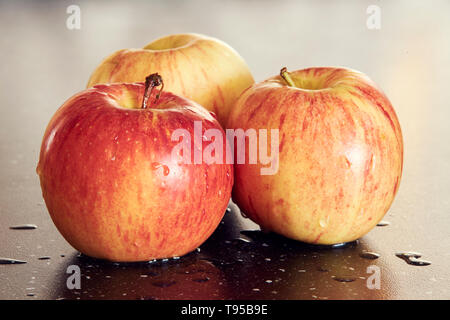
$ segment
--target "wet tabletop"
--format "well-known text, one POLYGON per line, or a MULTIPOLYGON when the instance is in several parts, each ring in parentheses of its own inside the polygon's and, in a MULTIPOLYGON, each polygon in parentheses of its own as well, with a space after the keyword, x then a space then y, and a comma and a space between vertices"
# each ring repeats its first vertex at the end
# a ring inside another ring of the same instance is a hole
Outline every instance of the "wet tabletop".
POLYGON ((219 1, 162 2, 78 1, 82 19, 81 30, 67 30, 66 25, 68 3, 52 1, 1 1, 0 6, 0 59, 2 63, 0 82, 0 257, 21 260, 26 264, 0 264, 0 299, 386 299, 450 299, 450 293, 450 109, 450 38, 449 1, 399 1, 308 2, 298 1, 219 1), (199 249, 180 259, 136 264, 116 264, 91 259, 80 255, 59 235, 46 210, 35 171, 42 135, 51 116, 68 97, 84 88, 91 72, 104 57, 121 48, 141 47, 161 35, 183 32, 205 33, 226 41, 243 56, 258 81, 276 74, 283 65, 292 70, 312 66, 347 66, 368 74, 387 94, 395 108, 403 130, 405 146, 404 173, 396 199, 384 219, 390 224, 377 227, 357 242, 334 248, 311 246, 259 231, 257 226, 242 216, 236 205, 231 204, 216 232, 199 249), (72 265, 79 266, 82 276, 80 290, 68 290, 66 269, 72 265), (370 30, 367 26, 367 7, 375 3, 381 10, 381 29, 370 30), (367 284, 371 278, 375 269, 379 271, 379 289, 367 284), (401 252, 417 252, 413 257, 396 257, 401 252), (22 224, 35 224, 25 228, 9 229, 22 224))

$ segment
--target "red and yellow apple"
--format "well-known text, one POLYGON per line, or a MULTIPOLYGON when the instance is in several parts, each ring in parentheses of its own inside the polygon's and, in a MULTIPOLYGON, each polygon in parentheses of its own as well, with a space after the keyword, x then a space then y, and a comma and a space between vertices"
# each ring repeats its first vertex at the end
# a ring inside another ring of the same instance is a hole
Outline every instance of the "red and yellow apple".
POLYGON ((279 167, 275 175, 261 175, 262 164, 235 164, 235 184, 233 190, 233 199, 248 217, 260 225, 263 230, 273 231, 293 239, 315 244, 333 244, 356 240, 367 233, 380 221, 389 208, 398 189, 402 172, 403 154, 403 145, 401 129, 396 114, 389 100, 369 78, 360 72, 344 68, 310 68, 289 73, 284 67, 280 75, 254 85, 241 95, 229 116, 228 128, 279 130, 279 167))
POLYGON ((88 83, 88 87, 103 83, 144 81, 146 76, 151 73, 158 73, 163 77, 166 90, 178 95, 186 97, 198 103, 207 109, 215 113, 220 123, 224 126, 230 111, 235 101, 244 90, 255 82, 246 63, 236 51, 223 42, 214 38, 196 34, 176 34, 163 37, 152 42, 141 49, 125 49, 117 51, 105 59, 92 74, 88 83))
MULTIPOLYGON (((112 84, 98 85, 74 95, 59 108, 48 125, 42 143, 37 171, 48 210, 57 228, 68 242, 76 249, 89 256, 114 261, 140 261, 181 256, 195 249, 207 239, 220 223, 230 198, 233 181, 233 168, 231 164, 206 163, 190 164, 173 157, 171 153, 177 142, 173 140, 171 134, 180 128, 194 136, 194 122, 201 123, 203 130, 212 129, 224 131, 214 116, 196 103, 168 92, 146 94, 147 100, 142 98, 147 91, 143 83, 125 84, 112 84)), ((202 139, 199 146, 192 144, 192 149, 200 148, 209 143, 202 139)), ((225 143, 224 148, 230 147, 225 143)))

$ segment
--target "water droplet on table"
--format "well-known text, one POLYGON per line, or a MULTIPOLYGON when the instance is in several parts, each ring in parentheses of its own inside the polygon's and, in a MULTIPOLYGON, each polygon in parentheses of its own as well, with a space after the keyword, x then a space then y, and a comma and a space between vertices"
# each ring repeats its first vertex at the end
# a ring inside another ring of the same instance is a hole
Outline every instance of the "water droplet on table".
POLYGON ((152 283, 152 285, 157 287, 164 288, 169 287, 175 284, 176 282, 177 281, 165 280, 159 280, 161 281, 156 281, 152 283))
POLYGON ((0 264, 23 264, 27 263, 26 261, 14 259, 6 258, 0 258, 0 264))
POLYGON ((431 262, 429 261, 418 259, 421 258, 422 254, 417 252, 402 252, 400 253, 396 253, 395 255, 399 258, 403 260, 407 263, 411 265, 418 266, 427 266, 431 264, 431 262))
POLYGON ((349 277, 344 277, 335 276, 331 277, 336 281, 341 282, 352 282, 356 280, 355 278, 349 277))
POLYGON ((203 278, 198 278, 192 279, 192 281, 200 283, 206 282, 210 280, 210 279, 209 277, 205 277, 203 278))
POLYGON ((9 227, 9 229, 16 230, 30 230, 37 229, 37 226, 33 224, 21 224, 23 225, 18 225, 9 227))
POLYGON ((365 259, 374 260, 379 258, 380 256, 379 254, 372 252, 363 252, 359 254, 360 257, 365 259))
POLYGON ((380 221, 376 226, 378 227, 382 227, 390 225, 390 222, 386 221, 380 221))

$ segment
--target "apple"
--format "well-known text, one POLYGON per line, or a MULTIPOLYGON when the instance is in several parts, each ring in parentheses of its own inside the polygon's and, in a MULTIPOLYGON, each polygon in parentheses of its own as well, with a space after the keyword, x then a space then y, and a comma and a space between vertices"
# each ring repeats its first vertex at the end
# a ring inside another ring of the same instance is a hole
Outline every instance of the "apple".
POLYGON ((216 114, 220 123, 224 126, 232 106, 243 90, 253 84, 254 80, 246 63, 236 51, 223 42, 214 38, 198 34, 176 34, 163 37, 152 42, 141 49, 125 49, 117 51, 105 59, 92 74, 88 83, 88 87, 103 83, 144 81, 146 76, 150 73, 159 73, 164 79, 166 90, 193 100, 216 114))
MULTIPOLYGON (((53 222, 64 237, 75 248, 88 256, 115 261, 143 261, 184 255, 201 245, 215 230, 223 216, 231 195, 233 180, 233 168, 231 164, 202 163, 192 164, 180 161, 170 153, 178 141, 172 141, 172 132, 180 128, 192 134, 195 122, 201 123, 204 130, 213 129, 223 131, 215 117, 196 103, 168 92, 152 92, 162 81, 158 75, 150 75, 145 83, 122 83, 98 85, 74 95, 61 106, 50 121, 44 135, 37 169, 44 199, 53 222)), ((200 145, 209 143, 202 139, 200 145)), ((224 148, 230 148, 225 142, 224 148)), ((192 145, 192 149, 200 147, 192 145)))
POLYGON ((228 128, 279 130, 279 166, 275 175, 260 175, 261 164, 235 164, 235 182, 232 194, 233 200, 249 218, 260 225, 263 230, 272 231, 293 239, 314 244, 334 244, 356 240, 367 233, 381 220, 389 208, 399 187, 403 163, 403 143, 400 125, 392 105, 380 89, 364 74, 350 69, 329 67, 325 68, 310 68, 289 73, 284 67, 279 75, 254 85, 241 95, 229 116, 228 128))

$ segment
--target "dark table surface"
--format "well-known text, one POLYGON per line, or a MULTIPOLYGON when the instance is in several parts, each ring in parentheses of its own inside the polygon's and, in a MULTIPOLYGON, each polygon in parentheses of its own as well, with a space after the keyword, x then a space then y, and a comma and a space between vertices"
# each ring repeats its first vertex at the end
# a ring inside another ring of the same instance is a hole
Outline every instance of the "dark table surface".
POLYGON ((298 1, 233 1, 151 2, 79 1, 82 17, 81 30, 68 30, 65 25, 67 1, 1 1, 0 6, 0 60, 2 64, 0 82, 0 257, 24 260, 26 264, 0 265, 0 299, 90 299, 94 298, 135 299, 450 299, 450 124, 450 39, 449 1, 400 1, 306 2, 298 1), (238 208, 233 203, 216 232, 196 251, 180 259, 163 262, 131 264, 114 264, 80 256, 60 235, 51 221, 43 202, 35 168, 44 129, 55 110, 71 95, 83 89, 92 70, 104 57, 117 49, 142 46, 159 36, 181 32, 206 33, 226 41, 246 59, 257 81, 273 76, 284 65, 292 70, 310 66, 344 65, 366 73, 383 88, 395 107, 402 126, 405 143, 404 173, 397 197, 384 219, 390 222, 389 226, 377 227, 357 242, 338 248, 311 246, 266 233, 241 231, 259 229, 256 225, 241 216, 238 208), (396 257, 395 252, 419 251, 424 259, 432 262, 427 266, 413 266, 396 257), (71 265, 79 265, 82 275, 81 290, 67 290, 67 267, 71 265), (381 8, 381 30, 368 30, 366 8, 373 3, 381 8), (380 289, 368 289, 369 266, 378 266, 380 273, 380 289), (37 224, 36 230, 10 230, 10 226, 24 223, 37 224), (359 256, 362 251, 377 252, 381 257, 370 261, 359 256))

